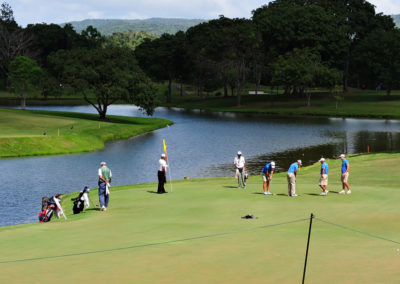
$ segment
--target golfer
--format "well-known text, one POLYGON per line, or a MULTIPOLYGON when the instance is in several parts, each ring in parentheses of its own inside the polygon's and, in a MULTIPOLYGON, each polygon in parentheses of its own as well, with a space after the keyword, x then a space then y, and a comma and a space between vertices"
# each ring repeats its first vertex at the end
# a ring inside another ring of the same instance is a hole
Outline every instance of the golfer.
POLYGON ((324 158, 322 158, 318 161, 321 163, 320 178, 319 185, 323 191, 320 195, 322 196, 326 196, 328 192, 327 188, 328 182, 328 175, 329 167, 324 158))
POLYGON ((270 181, 272 181, 272 177, 274 173, 275 167, 275 163, 274 161, 270 161, 272 162, 266 164, 262 170, 263 188, 265 196, 266 195, 268 195, 273 194, 269 191, 270 189, 270 181))
POLYGON ((238 187, 239 189, 241 187, 246 188, 245 177, 246 166, 245 159, 242 155, 241 151, 238 151, 237 153, 237 157, 234 158, 234 164, 236 171, 236 176, 238 180, 238 187))
POLYGON ((101 211, 106 211, 108 206, 109 200, 109 189, 112 177, 112 173, 110 169, 106 166, 106 162, 101 162, 100 165, 101 166, 98 170, 98 177, 99 175, 98 185, 99 189, 98 192, 101 211))
POLYGON ((289 168, 287 173, 288 189, 288 196, 294 197, 298 196, 296 193, 296 178, 297 172, 302 164, 302 162, 303 161, 299 160, 298 161, 291 164, 289 168))
POLYGON ((347 188, 347 194, 351 194, 350 186, 349 185, 348 180, 349 174, 350 164, 346 158, 345 160, 345 154, 342 154, 341 153, 340 158, 342 161, 341 173, 342 191, 339 192, 339 194, 345 194, 345 188, 347 188))
POLYGON ((158 189, 157 193, 160 194, 168 193, 165 190, 164 185, 166 182, 166 173, 168 165, 167 164, 167 155, 166 153, 162 153, 159 161, 158 176, 158 189))

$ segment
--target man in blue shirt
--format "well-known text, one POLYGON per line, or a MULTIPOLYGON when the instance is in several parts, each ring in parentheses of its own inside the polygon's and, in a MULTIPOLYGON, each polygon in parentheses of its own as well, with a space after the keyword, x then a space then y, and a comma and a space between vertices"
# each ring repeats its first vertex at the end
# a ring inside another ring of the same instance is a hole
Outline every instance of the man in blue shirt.
POLYGON ((350 186, 349 185, 348 181, 350 165, 348 161, 348 160, 345 159, 345 155, 341 153, 340 158, 342 161, 341 173, 342 191, 339 192, 339 194, 345 194, 345 188, 347 188, 347 194, 351 194, 350 186))
POLYGON ((273 194, 269 191, 270 187, 270 182, 272 179, 273 174, 275 169, 275 163, 274 161, 270 161, 272 162, 266 164, 262 170, 263 186, 264 194, 266 195, 268 195, 273 194))
POLYGON ((328 175, 329 167, 324 158, 322 158, 318 161, 321 163, 321 168, 320 173, 321 177, 320 178, 319 185, 323 191, 320 195, 322 196, 326 196, 328 192, 327 188, 328 182, 328 175))
POLYGON ((288 196, 296 197, 297 196, 295 188, 296 184, 296 178, 297 172, 302 164, 302 162, 303 161, 299 160, 296 162, 291 164, 289 168, 287 173, 288 189, 288 196))

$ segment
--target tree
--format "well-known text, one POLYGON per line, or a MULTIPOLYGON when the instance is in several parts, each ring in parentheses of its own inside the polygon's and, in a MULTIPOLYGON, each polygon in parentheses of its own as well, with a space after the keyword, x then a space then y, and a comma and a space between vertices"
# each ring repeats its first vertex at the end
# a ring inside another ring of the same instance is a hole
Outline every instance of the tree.
POLYGON ((183 32, 179 32, 174 35, 164 34, 160 38, 153 40, 149 39, 145 39, 143 43, 135 50, 135 54, 138 59, 140 65, 147 74, 156 81, 162 81, 167 80, 168 82, 167 103, 171 103, 172 99, 172 81, 176 79, 180 79, 184 76, 185 56, 185 35, 183 32))
POLYGON ((389 97, 393 88, 400 86, 400 29, 395 29, 392 31, 386 31, 382 29, 377 29, 373 31, 361 41, 355 51, 356 55, 356 59, 355 60, 360 70, 363 70, 362 74, 364 78, 371 78, 373 81, 368 84, 375 86, 382 83, 386 89, 387 98, 389 97))
POLYGON ((284 85, 286 90, 293 90, 294 94, 306 95, 307 99, 307 105, 310 106, 311 102, 311 88, 318 86, 321 87, 327 87, 331 89, 340 81, 341 73, 334 69, 330 69, 322 63, 319 55, 312 52, 308 49, 294 49, 293 51, 289 52, 282 56, 280 56, 274 66, 273 83, 275 85, 284 85))
POLYGON ((43 73, 41 69, 37 64, 37 62, 27 57, 23 56, 19 56, 11 61, 9 69, 10 70, 8 78, 9 84, 9 89, 13 92, 15 92, 19 94, 21 98, 21 106, 24 110, 26 107, 26 100, 28 95, 39 89, 39 85, 40 79, 43 73))
POLYGON ((101 119, 105 119, 108 106, 120 100, 137 105, 149 115, 153 113, 155 106, 153 94, 154 90, 151 82, 139 67, 131 50, 127 48, 111 47, 106 48, 88 49, 61 50, 50 55, 48 59, 50 71, 59 81, 63 86, 81 94, 86 102, 93 106, 98 112, 101 119))

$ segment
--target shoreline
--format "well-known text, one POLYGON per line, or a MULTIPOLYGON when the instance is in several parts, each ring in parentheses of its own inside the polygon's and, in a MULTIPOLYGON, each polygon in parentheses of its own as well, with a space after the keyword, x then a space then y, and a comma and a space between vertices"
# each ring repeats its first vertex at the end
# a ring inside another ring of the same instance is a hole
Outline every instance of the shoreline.
POLYGON ((104 148, 106 143, 114 141, 127 139, 162 128, 174 123, 166 119, 152 118, 130 117, 109 115, 106 120, 99 120, 98 115, 94 114, 54 111, 9 109, 0 107, 0 114, 3 119, 13 116, 22 121, 8 127, 13 129, 9 135, 3 131, 4 136, 0 137, 0 159, 20 158, 83 153, 96 151, 104 148), (50 124, 54 122, 58 125, 50 126, 41 124, 46 123, 50 124), (24 130, 19 129, 21 124, 24 129, 24 130), (25 129, 27 134, 22 133, 25 129))

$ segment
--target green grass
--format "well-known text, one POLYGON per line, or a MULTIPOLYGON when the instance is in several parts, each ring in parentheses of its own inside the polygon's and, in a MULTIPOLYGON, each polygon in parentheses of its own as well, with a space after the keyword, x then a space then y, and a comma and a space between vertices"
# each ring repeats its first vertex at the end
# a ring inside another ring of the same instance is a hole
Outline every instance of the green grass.
MULTIPOLYGON (((280 93, 279 95, 243 95, 241 107, 237 107, 237 98, 230 96, 226 98, 221 97, 217 97, 213 95, 202 99, 197 96, 180 96, 176 90, 173 91, 173 96, 172 103, 166 105, 164 96, 159 96, 159 101, 163 102, 162 105, 172 107, 179 107, 189 109, 201 109, 213 111, 220 111, 250 113, 259 113, 272 115, 291 116, 325 116, 348 117, 392 118, 400 118, 400 91, 393 91, 391 96, 388 100, 384 91, 376 92, 376 91, 352 89, 348 94, 331 94, 323 90, 313 93, 311 97, 311 106, 307 107, 305 98, 286 96, 280 93), (339 96, 340 100, 335 99, 339 96)), ((269 88, 264 87, 264 92, 269 93, 269 88)), ((253 88, 247 87, 247 89, 255 90, 253 88)))
MULTIPOLYGON (((0 276, 3 283, 42 283, 43 279, 57 279, 57 283, 71 283, 79 281, 89 283, 301 283, 308 228, 308 221, 264 228, 260 227, 309 217, 312 212, 319 218, 399 242, 400 198, 399 183, 397 170, 400 162, 400 154, 371 154, 350 157, 351 172, 349 181, 352 187, 353 194, 344 196, 334 193, 341 189, 339 178, 340 160, 328 160, 330 167, 328 188, 332 191, 325 197, 316 196, 320 193, 317 185, 319 174, 319 164, 302 169, 299 173, 297 188, 300 197, 292 198, 285 196, 287 189, 285 173, 275 175, 271 185, 274 196, 261 196, 262 186, 260 176, 251 176, 246 190, 236 189, 234 177, 173 181, 173 193, 162 195, 150 193, 156 190, 156 184, 132 185, 112 188, 110 206, 107 212, 90 210, 80 215, 71 215, 70 195, 64 198, 64 207, 68 214, 68 220, 59 220, 46 224, 30 224, 0 228, 0 276), (253 220, 244 220, 239 217, 250 213, 260 218, 253 220), (4 263, 5 261, 38 258, 34 260, 4 263), (231 234, 217 235, 226 232, 236 232, 231 234), (41 258, 59 256, 55 258, 41 258)), ((399 283, 400 256, 398 244, 329 225, 316 219, 313 224, 306 283, 399 283)), ((97 204, 97 194, 94 189, 89 195, 97 204)))
POLYGON ((154 130, 173 123, 171 121, 153 118, 137 118, 114 116, 108 116, 108 121, 98 121, 98 115, 61 112, 13 110, 7 109, 0 109, 0 158, 9 157, 57 154, 63 154, 92 151, 103 148, 105 142, 112 140, 127 138, 145 132, 154 130))

